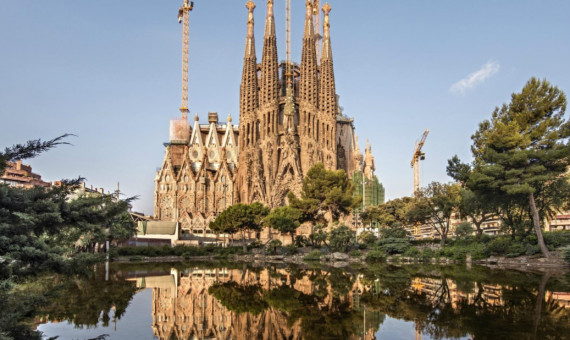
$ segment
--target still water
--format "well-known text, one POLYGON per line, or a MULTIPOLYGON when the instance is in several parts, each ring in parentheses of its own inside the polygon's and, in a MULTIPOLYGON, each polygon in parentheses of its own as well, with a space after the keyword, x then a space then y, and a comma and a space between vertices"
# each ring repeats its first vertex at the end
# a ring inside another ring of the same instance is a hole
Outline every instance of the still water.
POLYGON ((362 339, 570 339, 570 274, 566 272, 529 273, 460 266, 402 266, 380 265, 364 268, 332 269, 328 268, 288 266, 253 267, 236 264, 160 264, 114 264, 106 275, 104 268, 98 268, 90 277, 74 278, 66 282, 52 302, 38 309, 34 323, 46 338, 57 336, 62 339, 362 339))

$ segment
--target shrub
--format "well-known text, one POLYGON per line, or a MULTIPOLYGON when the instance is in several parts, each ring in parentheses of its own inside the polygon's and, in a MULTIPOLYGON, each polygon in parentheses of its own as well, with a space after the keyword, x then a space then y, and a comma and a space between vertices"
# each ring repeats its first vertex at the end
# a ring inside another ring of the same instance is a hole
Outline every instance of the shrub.
POLYGON ((376 242, 377 241, 377 237, 375 236, 373 232, 368 231, 364 231, 359 235, 359 239, 361 244, 370 245, 376 242))
POLYGON ((378 241, 379 248, 386 253, 391 254, 401 254, 405 252, 410 246, 408 240, 404 238, 395 238, 391 237, 389 238, 385 238, 378 241))
POLYGON ((546 232, 543 234, 546 245, 551 246, 555 248, 570 246, 570 231, 555 231, 551 232, 546 232))
POLYGON ((346 226, 342 225, 332 230, 329 236, 329 243, 332 250, 337 251, 345 251, 355 239, 355 232, 346 226))
POLYGON ((562 256, 565 261, 569 263, 570 263, 570 247, 565 247, 562 252, 562 256))
POLYGON ((526 246, 520 243, 512 243, 508 248, 507 254, 504 256, 509 257, 517 257, 525 254, 526 252, 526 246))
POLYGON ((352 257, 358 258, 362 256, 362 252, 359 250, 353 250, 349 252, 349 255, 352 257))
POLYGON ((464 222, 460 224, 459 224, 455 230, 455 235, 459 238, 464 238, 471 235, 474 231, 474 229, 471 224, 470 222, 464 222))
POLYGON ((407 257, 416 258, 418 258, 419 257, 421 252, 420 251, 418 248, 414 247, 409 247, 405 252, 403 255, 407 257))
POLYGON ((512 241, 508 238, 504 237, 499 237, 489 242, 487 246, 489 251, 493 254, 502 255, 508 253, 509 249, 510 246, 512 241))
POLYGON ((293 255, 297 253, 297 247, 293 244, 291 244, 284 247, 284 248, 286 255, 293 255))
POLYGON ((314 250, 310 252, 310 253, 303 257, 303 260, 306 261, 319 261, 321 258, 322 254, 320 250, 314 250))
POLYGON ((277 250, 277 248, 281 246, 282 244, 282 242, 281 241, 277 239, 273 239, 267 244, 266 249, 267 252, 273 254, 275 254, 277 250))
POLYGON ((430 261, 431 259, 436 257, 436 253, 430 248, 426 248, 421 252, 420 256, 420 260, 423 261, 430 261))
POLYGON ((295 246, 298 247, 303 247, 307 245, 308 245, 308 240, 303 236, 299 235, 295 237, 295 246))
POLYGON ((387 256, 385 252, 381 250, 377 249, 369 251, 366 257, 366 262, 382 262, 386 260, 387 256))
POLYGON ((131 256, 129 259, 129 261, 133 262, 137 262, 142 261, 143 257, 139 256, 131 256))

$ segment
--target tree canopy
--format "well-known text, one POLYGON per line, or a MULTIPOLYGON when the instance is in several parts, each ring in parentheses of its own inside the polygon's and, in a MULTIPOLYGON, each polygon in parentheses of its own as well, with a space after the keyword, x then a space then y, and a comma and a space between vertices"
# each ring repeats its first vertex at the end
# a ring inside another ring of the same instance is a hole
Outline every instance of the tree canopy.
POLYGON ((326 170, 322 163, 318 163, 309 170, 303 180, 301 197, 297 198, 295 194, 289 191, 288 198, 290 206, 301 211, 301 222, 309 221, 314 222, 326 222, 326 214, 328 213, 331 222, 348 213, 361 201, 353 197, 353 184, 343 170, 326 170))
POLYGON ((567 103, 565 94, 547 81, 531 78, 519 93, 512 94, 511 102, 495 109, 490 120, 485 120, 479 124, 479 128, 472 137, 473 143, 471 148, 474 160, 472 165, 462 164, 456 157, 449 162, 448 173, 457 180, 464 182, 467 188, 484 197, 496 207, 497 213, 514 233, 534 228, 544 255, 548 258, 549 254, 544 243, 540 224, 547 216, 551 215, 569 199, 570 187, 566 173, 570 163, 570 145, 568 141, 570 134, 570 123, 564 117, 567 103))

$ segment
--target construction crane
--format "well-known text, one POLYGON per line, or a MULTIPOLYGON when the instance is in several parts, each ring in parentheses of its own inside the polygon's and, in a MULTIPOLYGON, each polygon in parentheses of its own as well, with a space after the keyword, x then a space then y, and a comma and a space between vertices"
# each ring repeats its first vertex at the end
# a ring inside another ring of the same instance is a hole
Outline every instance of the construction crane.
POLYGON ((413 168, 414 182, 413 181, 414 189, 414 194, 420 190, 420 160, 425 160, 425 153, 421 151, 426 139, 430 129, 426 129, 423 134, 419 142, 417 140, 415 143, 415 148, 411 162, 411 167, 413 168))
POLYGON ((183 24, 183 35, 182 58, 182 101, 181 105, 180 110, 182 114, 182 119, 186 121, 189 112, 188 105, 188 82, 189 60, 189 12, 193 10, 194 2, 188 0, 184 0, 183 4, 180 8, 178 12, 178 22, 183 24))
POLYGON ((319 63, 320 62, 322 46, 321 42, 322 42, 321 26, 320 21, 321 17, 320 16, 320 0, 313 0, 312 4, 313 10, 313 19, 315 36, 315 40, 317 55, 317 63, 319 63))

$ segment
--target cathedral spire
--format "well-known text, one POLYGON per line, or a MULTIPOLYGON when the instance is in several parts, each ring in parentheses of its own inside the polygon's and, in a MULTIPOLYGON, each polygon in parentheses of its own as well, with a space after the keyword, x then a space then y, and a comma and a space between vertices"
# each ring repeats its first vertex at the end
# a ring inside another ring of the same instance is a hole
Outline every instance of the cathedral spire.
POLYGON ((267 13, 265 25, 265 33, 261 71, 261 89, 260 100, 261 104, 269 103, 278 100, 279 94, 279 78, 278 59, 276 39, 275 28, 275 23, 273 11, 273 0, 267 0, 267 13))
POLYGON ((330 19, 329 14, 331 10, 331 6, 327 3, 322 8, 324 14, 323 31, 323 39, 322 56, 322 60, 332 60, 332 52, 330 38, 330 19))
POLYGON ((254 21, 253 12, 256 7, 254 2, 250 0, 247 2, 246 7, 248 10, 248 17, 247 26, 248 26, 246 42, 245 58, 250 57, 255 57, 255 50, 254 27, 254 21))
POLYGON ((313 6, 311 0, 306 0, 306 12, 301 62, 301 69, 300 100, 305 101, 317 107, 318 80, 317 75, 317 59, 314 28, 313 21, 313 6))
POLYGON ((330 38, 330 19, 329 14, 331 10, 331 7, 328 3, 323 6, 324 17, 323 28, 323 43, 321 63, 319 100, 319 109, 332 119, 336 119, 337 109, 335 80, 334 73, 332 53, 330 38))
MULTIPOLYGON (((250 0, 245 7, 248 9, 248 16, 247 27, 248 25, 245 51, 241 84, 240 89, 240 121, 246 122, 253 119, 254 114, 252 114, 259 106, 258 92, 257 87, 257 64, 255 51, 254 28, 254 24, 253 13, 255 6, 254 2, 250 0)), ((254 140, 250 137, 250 141, 254 140)))

